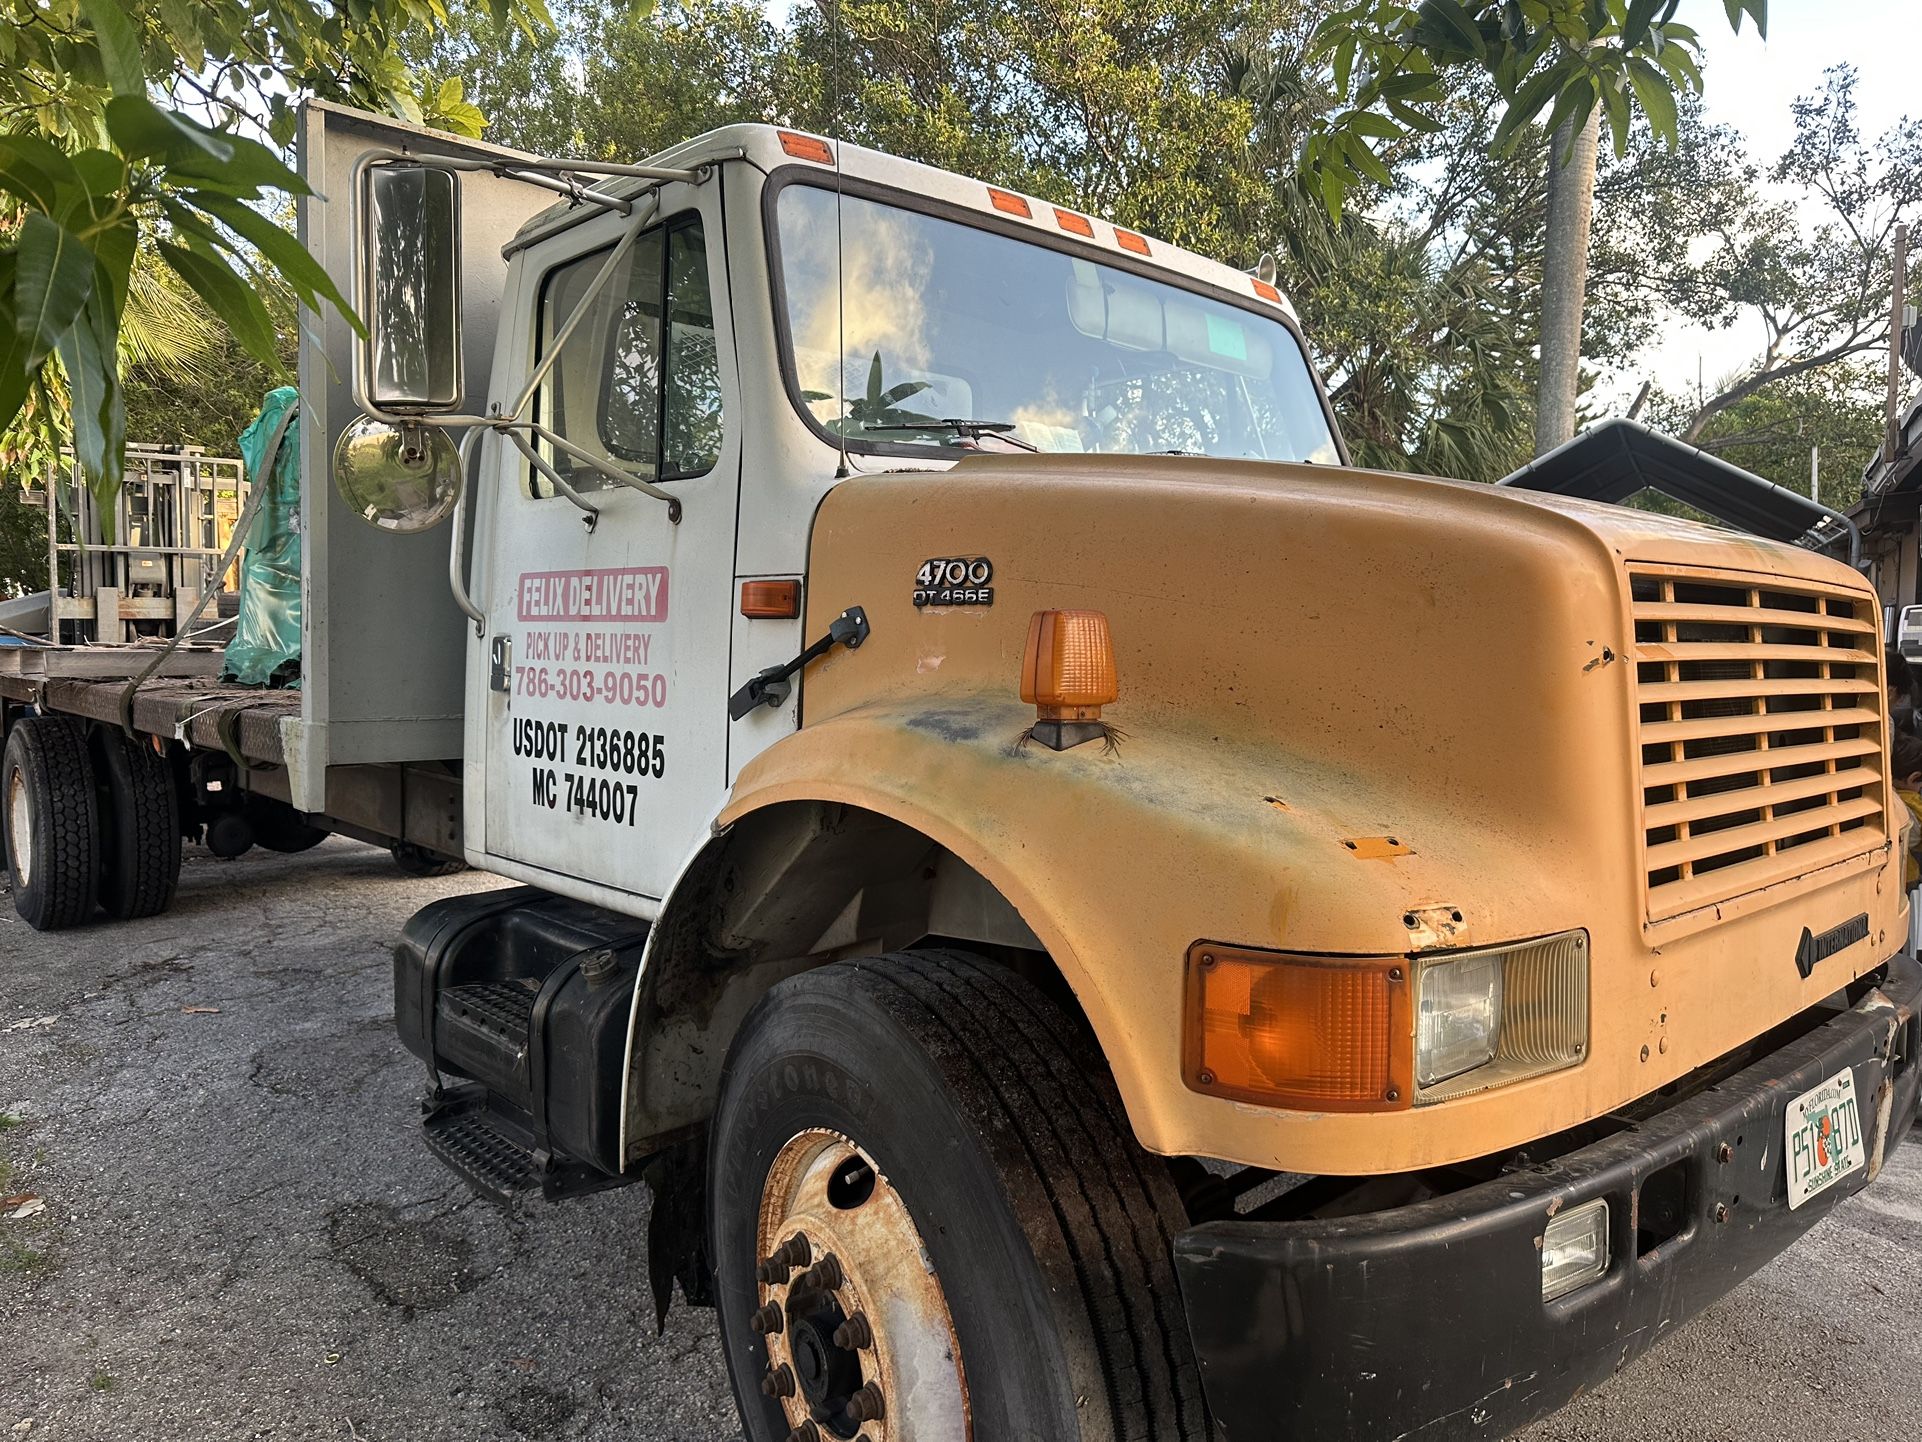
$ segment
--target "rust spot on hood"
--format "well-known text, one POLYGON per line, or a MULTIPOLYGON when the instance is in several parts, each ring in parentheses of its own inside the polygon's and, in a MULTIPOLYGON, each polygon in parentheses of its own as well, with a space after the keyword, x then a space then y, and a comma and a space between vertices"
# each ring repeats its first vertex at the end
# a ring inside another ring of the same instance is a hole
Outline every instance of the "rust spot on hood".
POLYGON ((1392 860, 1397 857, 1413 854, 1413 848, 1397 836, 1367 836, 1345 839, 1340 844, 1359 860, 1392 860))

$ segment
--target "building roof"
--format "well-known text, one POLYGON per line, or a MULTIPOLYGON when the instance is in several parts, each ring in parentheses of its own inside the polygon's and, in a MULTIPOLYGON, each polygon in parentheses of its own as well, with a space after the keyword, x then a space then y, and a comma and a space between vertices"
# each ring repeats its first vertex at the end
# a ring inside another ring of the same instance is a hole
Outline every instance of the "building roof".
POLYGON ((1770 539, 1824 549, 1845 531, 1850 538, 1852 561, 1860 550, 1855 525, 1830 507, 1637 422, 1621 418, 1604 421, 1501 480, 1498 485, 1619 504, 1647 489, 1654 489, 1742 531, 1770 539))

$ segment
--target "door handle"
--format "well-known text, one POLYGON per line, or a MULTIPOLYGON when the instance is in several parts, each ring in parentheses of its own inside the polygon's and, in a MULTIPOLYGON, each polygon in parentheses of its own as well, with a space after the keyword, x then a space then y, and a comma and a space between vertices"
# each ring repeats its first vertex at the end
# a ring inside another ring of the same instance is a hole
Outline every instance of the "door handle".
POLYGON ((505 693, 510 690, 512 667, 512 637, 507 635, 498 635, 492 640, 489 688, 494 691, 505 693))
POLYGON ((850 650, 858 649, 870 633, 871 628, 863 608, 857 605, 847 609, 831 623, 828 634, 809 646, 789 662, 762 670, 734 694, 729 701, 729 719, 738 721, 760 706, 777 707, 784 703, 791 693, 791 677, 812 660, 824 654, 838 643, 850 650))

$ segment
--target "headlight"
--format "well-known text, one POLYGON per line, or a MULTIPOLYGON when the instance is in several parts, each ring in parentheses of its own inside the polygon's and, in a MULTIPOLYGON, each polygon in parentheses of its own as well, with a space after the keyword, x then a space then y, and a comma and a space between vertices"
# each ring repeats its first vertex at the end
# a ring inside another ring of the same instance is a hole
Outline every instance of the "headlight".
POLYGON ((1424 966, 1419 974, 1416 1068, 1419 1085, 1429 1087, 1490 1062, 1496 1054, 1502 1009, 1503 969, 1499 958, 1485 954, 1424 966))
POLYGON ((1417 960, 1415 976, 1417 1106, 1433 1104, 1579 1064, 1585 1054, 1588 1028, 1588 953, 1586 933, 1575 931, 1539 940, 1417 960))

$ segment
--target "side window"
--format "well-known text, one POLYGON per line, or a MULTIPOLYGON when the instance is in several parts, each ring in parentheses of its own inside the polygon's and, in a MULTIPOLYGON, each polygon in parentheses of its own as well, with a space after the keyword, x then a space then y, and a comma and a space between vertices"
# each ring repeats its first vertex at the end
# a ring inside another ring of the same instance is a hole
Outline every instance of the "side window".
MULTIPOLYGON (((704 472, 715 464, 723 431, 714 317, 702 228, 698 217, 687 216, 641 235, 597 294, 587 295, 611 254, 605 249, 557 267, 544 280, 540 305, 539 356, 546 357, 585 299, 589 312, 569 337, 536 398, 536 417, 571 443, 645 480, 671 480, 704 472)), ((540 453, 578 491, 602 489, 614 483, 561 449, 543 443, 540 453)), ((530 468, 524 481, 531 496, 557 495, 551 483, 530 468)))

